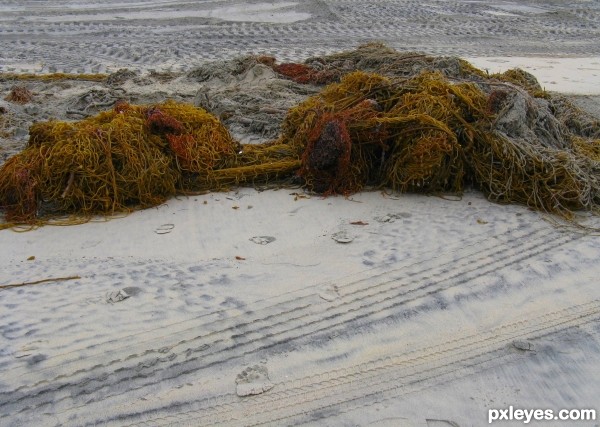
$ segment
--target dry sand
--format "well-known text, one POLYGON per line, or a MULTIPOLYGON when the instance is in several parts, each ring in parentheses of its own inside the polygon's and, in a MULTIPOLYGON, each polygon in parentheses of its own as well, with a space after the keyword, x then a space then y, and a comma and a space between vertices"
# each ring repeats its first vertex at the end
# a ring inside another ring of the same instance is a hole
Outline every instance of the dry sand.
MULTIPOLYGON (((600 378, 600 243, 598 236, 558 224, 551 218, 519 206, 492 205, 475 191, 458 199, 365 192, 349 198, 308 196, 300 190, 241 190, 174 199, 161 206, 116 219, 68 227, 45 227, 23 233, 0 231, 0 285, 58 279, 0 290, 0 426, 158 425, 465 426, 487 426, 487 409, 515 407, 530 409, 594 408, 599 412, 600 378)), ((98 112, 119 99, 147 103, 172 98, 234 113, 227 124, 238 137, 248 142, 272 138, 286 109, 311 92, 276 78, 266 67, 258 66, 235 78, 226 73, 203 80, 185 73, 198 69, 209 56, 188 60, 199 46, 210 46, 215 57, 246 53, 235 43, 247 43, 250 51, 261 33, 278 56, 298 59, 362 42, 373 20, 375 35, 389 34, 394 46, 414 47, 397 36, 424 24, 422 31, 406 40, 421 40, 429 54, 450 50, 493 72, 518 64, 534 73, 548 90, 567 93, 599 118, 599 47, 589 40, 599 32, 598 2, 363 2, 341 1, 281 2, 88 2, 62 1, 73 9, 49 8, 32 1, 4 1, 1 6, 3 70, 28 71, 65 70, 105 71, 128 66, 133 72, 106 84, 89 82, 29 83, 35 102, 21 106, 5 103, 11 123, 1 142, 5 158, 24 144, 30 122, 52 118, 75 119, 98 112), (165 74, 150 73, 151 61, 137 66, 105 39, 145 56, 147 46, 139 42, 144 32, 151 33, 153 50, 164 48, 165 74), (238 121, 245 106, 262 104, 279 111, 256 122, 238 121), (194 35, 195 45, 179 38, 181 56, 174 55, 168 41, 173 33, 194 35), (284 97, 275 99, 263 94, 267 84, 276 84, 284 97), (220 50, 224 30, 235 49, 220 50), (326 28, 331 39, 318 45, 326 28), (129 38, 115 31, 130 28, 129 38), (380 17, 396 17, 386 24, 380 17)), ((532 426, 599 426, 599 421, 530 422, 532 426)), ((581 218, 586 225, 599 226, 599 219, 581 218)), ((11 88, 5 81, 2 95, 11 88)))

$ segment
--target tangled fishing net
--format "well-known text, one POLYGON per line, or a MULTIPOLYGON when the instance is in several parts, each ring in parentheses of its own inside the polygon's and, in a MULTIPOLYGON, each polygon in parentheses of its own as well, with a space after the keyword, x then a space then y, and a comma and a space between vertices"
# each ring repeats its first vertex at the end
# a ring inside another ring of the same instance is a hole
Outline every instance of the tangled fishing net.
POLYGON ((478 78, 482 79, 488 77, 486 73, 474 67, 468 62, 456 57, 435 57, 417 52, 399 52, 381 43, 371 42, 361 45, 357 49, 320 57, 312 57, 300 64, 294 63, 277 64, 272 60, 271 65, 274 71, 291 80, 301 83, 324 84, 339 82, 341 78, 354 71, 360 71, 388 76, 410 78, 426 71, 441 71, 445 76, 456 78, 461 77, 478 78))
POLYGON ((597 162, 599 141, 573 134, 552 113, 548 100, 533 97, 525 88, 498 80, 474 83, 460 79, 450 79, 437 72, 425 71, 416 77, 408 79, 383 77, 377 74, 357 72, 346 75, 339 84, 333 84, 290 111, 284 125, 285 135, 292 143, 306 146, 299 173, 316 192, 347 194, 358 191, 368 185, 391 188, 398 191, 434 193, 447 192, 461 193, 465 184, 476 185, 493 201, 522 203, 535 209, 567 215, 574 210, 595 208, 600 200, 600 170, 597 162))
POLYGON ((189 105, 168 102, 154 106, 136 106, 123 103, 117 104, 112 110, 75 123, 59 122, 44 122, 32 126, 27 149, 7 160, 0 172, 0 203, 8 222, 33 222, 50 213, 73 213, 88 214, 124 211, 134 206, 143 208, 161 203, 167 198, 191 188, 193 177, 201 172, 204 182, 209 181, 211 172, 230 164, 232 158, 238 154, 239 146, 215 117, 205 111, 189 105))
MULTIPOLYGON (((142 106, 118 103, 111 110, 77 122, 45 122, 31 126, 28 147, 7 161, 0 170, 0 208, 4 213, 6 227, 19 223, 40 224, 59 214, 106 214, 157 205, 173 195, 207 190, 216 191, 243 184, 255 185, 269 181, 283 185, 288 180, 300 181, 307 189, 324 194, 351 194, 367 187, 388 188, 401 192, 438 193, 461 193, 467 185, 482 190, 491 201, 516 203, 567 217, 577 210, 596 210, 600 201, 600 124, 564 99, 546 94, 532 76, 519 70, 490 76, 458 58, 438 58, 396 52, 382 45, 370 44, 351 52, 307 60, 303 66, 280 66, 269 56, 243 60, 233 71, 243 73, 243 67, 259 64, 301 84, 328 85, 287 111, 279 138, 262 144, 239 144, 218 119, 202 108, 170 101, 159 104, 142 106)), ((198 71, 196 78, 207 77, 198 71)))

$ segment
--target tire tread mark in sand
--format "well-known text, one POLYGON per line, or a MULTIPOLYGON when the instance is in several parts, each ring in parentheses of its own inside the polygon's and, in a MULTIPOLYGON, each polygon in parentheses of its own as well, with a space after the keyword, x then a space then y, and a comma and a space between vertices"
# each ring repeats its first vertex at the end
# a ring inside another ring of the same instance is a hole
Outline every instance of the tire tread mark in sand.
MULTIPOLYGON (((17 35, 22 44, 0 44, 7 53, 5 60, 9 67, 23 67, 21 56, 47 64, 44 69, 59 68, 63 71, 72 72, 82 67, 81 60, 112 39, 126 40, 135 53, 119 47, 120 53, 91 58, 85 68, 107 69, 106 58, 112 59, 114 68, 128 67, 140 71, 155 67, 165 67, 181 58, 190 58, 182 68, 189 69, 205 61, 237 56, 243 51, 272 51, 289 60, 303 60, 308 50, 297 52, 294 48, 300 45, 318 47, 327 52, 353 47, 364 40, 381 39, 402 48, 420 49, 432 54, 457 54, 462 56, 532 54, 584 54, 588 56, 598 52, 597 44, 592 42, 598 34, 600 17, 597 6, 581 7, 553 5, 546 14, 516 13, 500 16, 489 13, 495 10, 488 5, 478 6, 469 2, 439 3, 408 2, 399 0, 370 2, 366 4, 353 1, 340 2, 329 0, 323 3, 333 11, 329 19, 298 22, 292 24, 223 22, 203 25, 201 30, 184 20, 171 20, 157 21, 151 25, 138 19, 95 22, 72 22, 73 16, 63 22, 43 22, 40 18, 26 28, 17 18, 2 21, 2 34, 17 35), (474 37, 462 29, 469 24, 471 34, 499 39, 528 36, 528 46, 509 43, 489 43, 483 47, 473 43, 463 43, 464 37, 474 37), (196 42, 180 50, 178 44, 183 32, 196 42), (218 39, 228 39, 228 43, 216 52, 210 50, 218 39), (157 47, 169 46, 169 52, 163 55, 155 52, 157 47), (328 37, 323 37, 324 31, 335 25, 337 30, 328 37), (587 25, 585 32, 579 31, 583 20, 587 25), (64 42, 76 34, 76 42, 64 42), (160 31, 152 33, 152 27, 160 27, 160 31), (557 41, 548 46, 548 38, 557 41), (578 43, 572 43, 572 37, 577 37, 578 43)), ((51 11, 37 8, 29 17, 45 18, 51 11)), ((185 2, 178 2, 179 7, 186 8, 185 2)), ((125 12, 136 8, 119 8, 125 12)), ((169 9, 178 7, 170 4, 169 9)))
MULTIPOLYGON (((522 320, 493 330, 494 335, 468 343, 462 343, 452 349, 439 349, 431 354, 426 354, 409 361, 395 361, 389 358, 385 365, 377 368, 370 367, 368 375, 352 372, 342 376, 342 382, 348 388, 337 395, 346 396, 352 393, 358 398, 364 395, 372 395, 393 389, 407 377, 415 377, 419 380, 419 374, 429 373, 431 369, 449 368, 452 372, 456 365, 462 366, 464 362, 486 355, 490 355, 492 359, 497 358, 496 352, 510 351, 509 346, 511 342, 518 338, 539 338, 569 328, 590 322, 600 320, 600 299, 591 302, 541 316, 534 321, 532 328, 532 319, 522 320), (412 374, 394 373, 397 366, 408 364, 412 365, 413 360, 420 362, 414 364, 423 368, 413 370, 412 374), (446 360, 438 366, 432 366, 427 360, 433 358, 437 361, 446 360), (572 316, 567 312, 575 308, 578 312, 572 316), (482 346, 489 350, 480 352, 482 346), (471 352, 464 347, 474 347, 471 352), (389 384, 382 390, 381 384, 389 384), (536 324, 536 320, 542 320, 536 324), (371 389, 366 391, 367 387, 371 389)), ((315 392, 315 386, 311 385, 310 389, 305 390, 305 396, 309 396, 313 401, 319 401, 319 409, 322 409, 322 400, 333 393, 329 389, 323 397, 315 392)), ((333 379, 328 378, 320 384, 325 388, 339 387, 340 378, 333 379)), ((280 395, 286 398, 290 396, 290 392, 280 395)), ((268 407, 273 409, 273 403, 269 402, 268 407)), ((296 407, 297 401, 289 407, 296 407)), ((259 409, 258 414, 264 415, 259 409)))
MULTIPOLYGON (((158 328, 148 330, 138 334, 124 336, 101 343, 96 342, 94 346, 101 344, 103 352, 102 356, 104 360, 112 352, 106 346, 111 343, 119 344, 118 350, 124 350, 128 347, 122 345, 122 341, 131 341, 135 338, 145 335, 151 335, 153 342, 175 335, 172 331, 167 335, 156 335, 162 330, 169 327, 184 325, 183 331, 195 332, 200 325, 210 326, 217 324, 222 326, 224 321, 228 320, 221 317, 227 312, 220 310, 216 312, 205 314, 192 320, 182 321, 167 325, 162 325, 158 328), (210 322, 204 320, 211 316, 219 316, 218 320, 210 322)), ((261 312, 266 312, 267 316, 251 321, 233 325, 220 331, 230 331, 260 321, 268 321, 274 317, 288 314, 296 309, 304 309, 302 301, 306 301, 306 297, 314 297, 315 293, 326 284, 318 284, 304 287, 303 294, 299 296, 299 292, 291 292, 291 297, 274 305, 259 308, 252 313, 244 313, 244 319, 250 314, 256 315, 261 312), (288 311, 276 308, 280 307, 290 303, 294 305, 288 311), (271 309, 275 313, 268 313, 271 309)), ((401 263, 393 269, 381 273, 373 274, 373 269, 369 269, 351 276, 343 277, 334 282, 339 288, 348 287, 354 284, 360 288, 364 280, 371 280, 398 272, 404 272, 408 268, 416 268, 420 265, 430 262, 435 262, 437 266, 448 265, 438 261, 443 252, 441 247, 429 252, 437 254, 436 255, 409 263, 401 263)), ((467 248, 478 248, 477 252, 479 255, 481 246, 486 236, 482 234, 473 236, 454 245, 447 245, 443 248, 446 252, 459 253, 467 248)), ((158 353, 158 350, 147 350, 141 354, 133 354, 114 361, 117 362, 135 357, 158 353)), ((196 337, 189 339, 183 339, 175 343, 173 347, 183 345, 203 337, 196 337)), ((86 347, 69 351, 59 355, 64 356, 70 354, 75 354, 77 360, 77 352, 90 347, 86 347)), ((67 363, 48 365, 39 371, 54 369, 67 363)), ((20 377, 28 372, 24 370, 17 370, 12 372, 15 377, 20 377)), ((508 232, 495 237, 507 236, 509 238, 514 239, 513 233, 508 232)), ((467 258, 473 254, 467 253, 462 256, 467 258)), ((108 365, 99 364, 95 367, 103 367, 108 365)), ((60 379, 62 377, 55 377, 52 381, 60 379)), ((530 233, 523 237, 532 237, 530 233)), ((285 293, 280 296, 290 295, 290 293, 285 293)), ((462 259, 461 255, 457 259, 462 259)))
MULTIPOLYGON (((432 271, 426 267, 428 263, 435 263, 437 268, 442 270, 451 264, 456 267, 458 261, 463 260, 466 265, 471 265, 473 254, 480 258, 489 256, 482 248, 483 242, 479 235, 471 241, 462 241, 455 248, 460 248, 464 252, 466 248, 472 248, 471 252, 460 254, 449 261, 444 263, 438 261, 442 254, 438 253, 432 257, 419 260, 387 271, 374 274, 372 269, 365 271, 365 277, 350 276, 350 281, 346 283, 334 282, 344 297, 370 292, 382 284, 364 287, 364 282, 371 282, 378 279, 387 277, 400 272, 407 278, 414 278, 420 271, 432 271), (355 290, 350 292, 343 291, 351 288, 355 290)), ((269 328, 273 328, 274 324, 268 322, 279 317, 286 318, 283 323, 287 324, 290 319, 286 316, 298 310, 305 310, 310 303, 309 297, 314 297, 315 290, 311 290, 311 294, 302 298, 295 297, 253 313, 257 315, 266 312, 266 316, 248 321, 245 316, 242 323, 235 323, 223 329, 222 325, 229 319, 219 319, 213 322, 199 324, 209 328, 213 325, 219 325, 221 328, 204 335, 178 341, 173 347, 186 345, 198 340, 204 340, 211 335, 238 330, 252 325, 256 326, 263 322, 269 328), (284 307, 289 303, 293 305, 288 309, 284 307), (285 308, 277 310, 281 306, 285 308)), ((505 236, 515 242, 522 239, 532 240, 533 236, 546 232, 536 229, 516 238, 515 233, 504 233, 498 237, 505 236)), ((147 350, 141 354, 134 354, 118 359, 113 360, 113 362, 125 361, 133 358, 157 353, 157 350, 147 350)), ((49 382, 54 382, 65 377, 61 376, 34 384, 33 387, 49 382)), ((488 240, 489 250, 497 251, 496 242, 488 240)), ((105 359, 109 353, 104 344, 102 358, 105 359)), ((192 332, 197 330, 198 325, 193 324, 187 329, 192 332)), ((108 367, 110 364, 96 364, 94 368, 108 367)), ((382 283, 385 285, 399 279, 395 276, 392 280, 388 280, 382 283)), ((27 371, 18 371, 13 374, 20 377, 27 371)), ((44 369, 56 369, 61 364, 50 366, 44 369)), ((160 340, 161 336, 153 335, 154 341, 160 340)), ((445 248, 454 253, 452 246, 445 248)), ((312 313, 320 313, 320 309, 315 309, 312 313)), ((80 370, 76 373, 82 373, 86 370, 80 370)), ((133 337, 124 337, 129 340, 133 337)), ((235 321, 237 317, 230 320, 235 321)))
MULTIPOLYGON (((287 381, 276 385, 273 392, 255 396, 236 402, 233 409, 229 402, 226 410, 211 403, 200 411, 195 410, 168 417, 159 417, 151 420, 154 426, 159 421, 195 421, 194 425, 210 425, 216 422, 237 421, 231 411, 237 407, 240 413, 249 414, 243 411, 243 407, 253 407, 252 413, 257 419, 244 418, 244 425, 258 425, 301 416, 309 412, 347 403, 346 412, 366 404, 352 406, 350 402, 370 396, 378 397, 383 392, 394 395, 411 393, 409 386, 438 378, 470 364, 466 363, 475 359, 485 359, 477 364, 504 357, 511 352, 508 345, 517 338, 535 339, 573 327, 599 320, 600 312, 600 300, 593 301, 499 326, 488 331, 458 338, 439 344, 411 351, 398 355, 375 359, 360 364, 287 381), (273 416, 268 414, 280 412, 287 408, 288 414, 273 416), (432 376, 434 370, 441 371, 432 376), (213 415, 209 411, 218 412, 213 415)), ((388 395, 384 399, 393 397, 388 395)))
MULTIPOLYGON (((430 282, 400 294, 394 294, 373 302, 354 308, 342 307, 358 301, 364 301, 365 296, 358 297, 351 301, 338 304, 338 313, 323 318, 319 307, 312 313, 294 318, 283 319, 279 324, 286 326, 287 330, 267 333, 244 343, 238 343, 210 352, 204 351, 202 355, 171 364, 170 368, 183 367, 183 372, 179 371, 173 378, 211 366, 229 361, 257 351, 267 349, 291 340, 296 340, 354 321, 364 319, 382 310, 396 307, 459 284, 448 284, 442 289, 427 290, 439 282, 431 281, 432 271, 428 271, 430 282), (422 295, 416 295, 409 299, 403 298, 406 294, 421 291, 422 295), (236 349, 235 354, 225 358, 221 354, 236 349), (299 333, 286 337, 281 335, 300 329, 299 333), (186 370, 184 365, 194 366, 186 370), (313 320, 307 321, 308 316, 312 316, 313 320), (198 362, 203 362, 203 366, 198 366, 198 362), (240 351, 242 347, 246 347, 245 351, 240 351), (334 319, 338 323, 331 324, 334 319), (290 322, 295 326, 290 328, 290 322)), ((508 242, 516 247, 497 249, 490 254, 480 251, 476 253, 478 259, 492 258, 487 264, 485 271, 480 271, 474 278, 522 260, 543 252, 550 248, 559 246, 580 236, 566 236, 556 235, 554 240, 550 240, 545 232, 539 231, 539 242, 531 237, 531 232, 524 246, 518 239, 508 242), (499 262, 511 257, 515 258, 507 263, 499 262), (508 252, 508 256, 502 257, 502 252, 508 252), (514 254, 516 248, 520 251, 514 254)), ((110 385, 146 379, 154 374, 164 371, 165 366, 160 366, 156 369, 114 379, 110 385)), ((108 386, 106 382, 107 378, 91 378, 88 382, 89 386, 98 383, 98 387, 82 391, 81 395, 88 395, 108 386)), ((28 395, 10 403, 14 404, 22 400, 40 396, 64 388, 64 384, 57 387, 43 389, 36 393, 28 393, 28 395)), ((470 271, 457 273, 450 277, 438 280, 448 283, 452 280, 476 270, 474 268, 470 271)), ((129 390, 138 390, 151 384, 146 382, 138 387, 129 387, 129 390)), ((227 337, 213 343, 211 348, 220 342, 226 342, 227 337)), ((143 362, 130 366, 132 372, 143 362)), ((273 329, 272 324, 257 329, 273 329)), ((443 268, 439 276, 449 272, 443 268)), ((57 401, 50 396, 48 403, 57 401)), ((82 380, 70 383, 75 386, 82 380)), ((378 293, 367 296, 372 299, 378 293)), ((31 406, 22 410, 32 410, 31 406)), ((397 291, 400 286, 392 288, 397 291)), ((415 279, 408 283, 416 283, 415 279)), ((385 283, 397 283, 395 281, 385 283)), ((155 363, 148 367, 154 367, 155 363)))
MULTIPOLYGON (((547 248, 540 248, 540 253, 545 249, 547 248)), ((561 244, 562 243, 558 242, 557 245, 561 244)))

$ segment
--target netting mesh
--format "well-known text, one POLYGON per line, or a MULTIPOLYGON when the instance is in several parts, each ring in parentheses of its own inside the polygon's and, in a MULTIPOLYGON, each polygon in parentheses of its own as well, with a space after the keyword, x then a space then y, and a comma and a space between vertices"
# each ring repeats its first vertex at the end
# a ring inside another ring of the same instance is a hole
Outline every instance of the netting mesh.
MULTIPOLYGON (((595 208, 599 200, 598 164, 595 158, 598 142, 573 135, 551 114, 546 101, 532 96, 524 88, 507 83, 501 83, 504 91, 499 95, 497 81, 488 84, 453 81, 436 72, 424 72, 412 79, 394 79, 356 71, 344 77, 340 83, 326 87, 318 96, 311 98, 290 112, 284 128, 292 141, 306 141, 309 153, 320 148, 313 141, 315 135, 320 135, 323 121, 333 122, 330 117, 338 117, 351 134, 350 155, 352 167, 319 170, 315 163, 307 164, 306 160, 317 154, 311 153, 303 155, 308 185, 315 180, 320 184, 313 189, 321 191, 345 193, 359 190, 367 185, 384 186, 401 191, 426 192, 461 192, 465 183, 473 183, 495 201, 523 203, 533 208, 568 215, 574 210, 595 208)), ((346 149, 340 159, 349 157, 346 149)))
POLYGON ((213 116, 192 106, 168 102, 155 106, 137 106, 119 103, 112 110, 75 123, 51 121, 32 125, 28 147, 3 165, 0 175, 0 205, 5 211, 7 222, 30 221, 49 212, 105 213, 127 210, 132 206, 144 207, 153 206, 176 194, 181 185, 184 173, 189 169, 214 168, 226 163, 229 156, 235 155, 238 147, 226 130, 213 116), (187 145, 174 147, 169 144, 170 137, 187 138, 187 145))
MULTIPOLYGON (((308 190, 326 194, 351 194, 368 186, 423 193, 462 192, 465 185, 474 185, 494 201, 521 203, 533 208, 568 216, 577 209, 595 210, 599 203, 600 123, 563 99, 546 94, 529 74, 517 71, 490 76, 455 58, 434 58, 423 55, 403 54, 373 43, 349 52, 308 60, 304 67, 279 66, 279 71, 301 70, 311 84, 335 81, 289 110, 283 122, 281 135, 275 140, 256 145, 238 143, 216 117, 200 107, 169 101, 154 105, 116 104, 113 109, 77 122, 48 121, 31 126, 28 147, 8 160, 0 170, 0 206, 5 218, 3 228, 19 223, 40 224, 57 215, 72 213, 81 215, 106 214, 157 205, 173 195, 207 190, 216 191, 244 184, 301 182, 308 190), (315 81, 316 72, 325 79, 315 81)), ((259 62, 276 68, 275 61, 265 57, 259 62)))

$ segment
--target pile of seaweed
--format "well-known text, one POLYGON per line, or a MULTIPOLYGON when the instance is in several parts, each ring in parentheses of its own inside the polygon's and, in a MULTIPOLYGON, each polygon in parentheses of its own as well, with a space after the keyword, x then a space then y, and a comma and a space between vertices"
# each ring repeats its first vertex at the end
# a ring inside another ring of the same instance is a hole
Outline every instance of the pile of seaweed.
MULTIPOLYGON (((4 164, 0 170, 0 209, 4 210, 5 224, 0 226, 4 228, 18 224, 42 224, 59 215, 76 214, 84 217, 95 214, 108 214, 159 205, 173 195, 206 190, 220 190, 252 180, 277 175, 264 165, 283 166, 291 171, 298 166, 288 148, 270 144, 243 150, 217 118, 204 110, 190 105, 168 101, 157 105, 133 105, 118 102, 111 110, 77 122, 50 121, 34 124, 31 128, 27 147, 4 164)), ((60 223, 81 222, 80 218, 65 218, 60 223)))
MULTIPOLYGON (((108 214, 157 205, 173 195, 204 191, 218 191, 241 185, 302 183, 308 190, 328 195, 353 193, 366 188, 387 188, 401 192, 436 193, 461 193, 466 186, 478 187, 492 201, 520 204, 568 217, 576 210, 596 210, 600 201, 600 124, 564 99, 546 94, 532 76, 518 69, 492 77, 457 58, 435 58, 396 52, 382 45, 370 44, 353 51, 306 61, 312 76, 322 72, 317 82, 309 79, 300 83, 325 85, 320 91, 289 110, 282 125, 282 134, 275 140, 261 144, 239 144, 215 116, 201 108, 169 101, 156 105, 132 105, 118 102, 112 110, 77 122, 45 122, 32 125, 28 147, 7 161, 0 170, 0 207, 5 217, 4 228, 18 224, 41 224, 63 214, 108 214)), ((256 62, 280 72, 294 68, 277 66, 275 61, 261 56, 256 62)))
POLYGON ((400 77, 409 78, 414 77, 424 72, 441 72, 446 78, 457 79, 467 79, 473 82, 484 82, 490 79, 505 81, 515 84, 527 90, 533 95, 539 97, 548 97, 533 75, 518 69, 513 69, 502 73, 490 74, 473 66, 467 61, 457 57, 431 56, 417 52, 400 52, 378 42, 371 42, 361 45, 357 49, 321 57, 312 57, 301 63, 289 63, 277 64, 275 58, 265 57, 257 57, 257 61, 270 66, 275 71, 285 77, 296 82, 306 84, 327 84, 339 82, 341 78, 354 71, 360 71, 379 74, 390 77, 400 77))
POLYGON ((534 97, 520 86, 491 79, 484 83, 449 78, 438 72, 425 71, 413 79, 391 78, 359 71, 347 75, 337 84, 330 85, 321 92, 290 111, 284 125, 284 139, 305 148, 299 173, 313 190, 330 194, 350 194, 370 185, 389 188, 402 192, 437 193, 448 192, 461 193, 465 185, 472 185, 482 190, 490 200, 509 203, 518 202, 533 208, 567 216, 575 210, 596 208, 600 200, 600 167, 597 156, 600 141, 574 134, 552 114, 548 100, 534 97))
POLYGON ((436 57, 417 52, 400 52, 381 43, 372 42, 361 45, 357 49, 334 54, 322 57, 312 57, 301 63, 289 63, 277 64, 274 58, 266 61, 263 56, 261 61, 269 65, 278 73, 294 81, 302 83, 327 84, 340 81, 343 76, 355 71, 361 71, 389 76, 410 78, 426 71, 439 71, 449 77, 485 78, 488 74, 476 68, 466 61, 456 57, 436 57))

